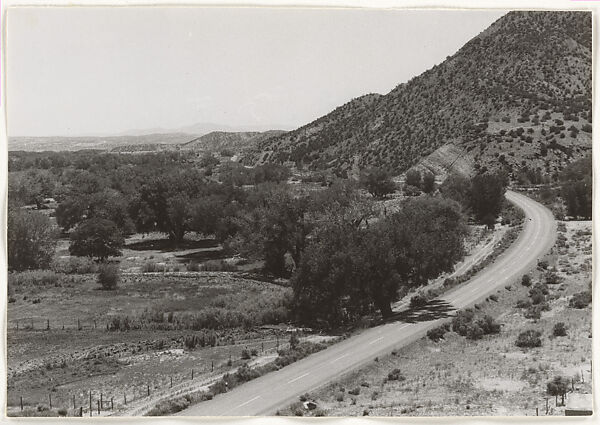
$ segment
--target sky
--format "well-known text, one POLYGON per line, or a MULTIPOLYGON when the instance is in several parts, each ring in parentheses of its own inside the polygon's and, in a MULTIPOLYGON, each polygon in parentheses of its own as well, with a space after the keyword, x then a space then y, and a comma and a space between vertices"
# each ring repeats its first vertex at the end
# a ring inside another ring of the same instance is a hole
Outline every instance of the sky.
POLYGON ((500 11, 420 11, 394 10, 148 7, 144 8, 53 8, 34 7, 9 9, 7 20, 6 75, 7 95, 7 127, 9 136, 81 136, 121 134, 137 130, 173 130, 197 123, 213 123, 241 128, 296 128, 325 114, 355 97, 374 92, 383 94, 442 61, 505 13, 500 11))

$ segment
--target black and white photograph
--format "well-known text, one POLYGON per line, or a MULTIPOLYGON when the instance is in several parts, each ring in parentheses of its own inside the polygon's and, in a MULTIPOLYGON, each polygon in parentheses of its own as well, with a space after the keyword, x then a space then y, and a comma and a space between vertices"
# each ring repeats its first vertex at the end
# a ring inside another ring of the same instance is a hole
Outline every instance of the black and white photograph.
POLYGON ((152 417, 560 417, 593 415, 592 292, 592 48, 594 12, 580 1, 581 9, 549 10, 247 6, 10 6, 4 11, 3 70, 6 137, 5 234, 5 416, 59 418, 152 417))

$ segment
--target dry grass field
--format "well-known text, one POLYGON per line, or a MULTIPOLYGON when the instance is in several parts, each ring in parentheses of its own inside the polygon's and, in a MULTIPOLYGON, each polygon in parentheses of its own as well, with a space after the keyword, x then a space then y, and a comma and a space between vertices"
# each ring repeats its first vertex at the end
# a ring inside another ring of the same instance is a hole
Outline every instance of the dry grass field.
POLYGON ((73 409, 73 396, 76 410, 83 406, 87 413, 89 392, 93 391, 94 409, 101 392, 105 403, 113 399, 114 410, 125 409, 125 397, 130 407, 132 402, 148 397, 148 386, 151 394, 168 388, 191 380, 192 370, 198 383, 231 370, 248 361, 261 363, 265 358, 276 356, 276 347, 287 342, 285 327, 277 326, 262 328, 262 324, 277 324, 286 321, 286 303, 291 289, 269 283, 242 278, 231 273, 203 272, 188 273, 186 277, 155 274, 124 275, 116 291, 101 290, 93 275, 72 275, 43 272, 49 276, 47 286, 33 286, 25 280, 11 285, 11 300, 8 310, 8 411, 19 415, 21 396, 26 409, 49 409, 51 398, 54 413, 63 408, 73 409), (242 361, 242 350, 252 353, 251 358, 242 361), (194 347, 190 341, 193 336, 197 338, 194 347))

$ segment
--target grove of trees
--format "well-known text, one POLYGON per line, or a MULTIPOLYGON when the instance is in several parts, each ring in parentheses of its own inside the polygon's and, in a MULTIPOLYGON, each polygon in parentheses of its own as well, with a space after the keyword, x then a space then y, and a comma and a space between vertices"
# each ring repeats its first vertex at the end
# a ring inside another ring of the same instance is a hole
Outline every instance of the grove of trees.
POLYGON ((301 321, 317 324, 326 323, 330 326, 352 321, 363 315, 376 309, 385 317, 391 316, 391 303, 396 299, 399 289, 423 285, 431 278, 444 271, 450 270, 463 253, 463 238, 467 229, 458 206, 455 202, 439 198, 418 198, 405 203, 399 211, 366 226, 344 211, 331 213, 328 219, 317 226, 306 248, 296 272, 292 277, 297 315, 301 321))
POLYGON ((456 174, 450 175, 439 188, 443 196, 456 201, 479 223, 492 227, 499 215, 505 202, 504 196, 508 182, 507 178, 504 174, 488 173, 477 174, 471 178, 456 174))

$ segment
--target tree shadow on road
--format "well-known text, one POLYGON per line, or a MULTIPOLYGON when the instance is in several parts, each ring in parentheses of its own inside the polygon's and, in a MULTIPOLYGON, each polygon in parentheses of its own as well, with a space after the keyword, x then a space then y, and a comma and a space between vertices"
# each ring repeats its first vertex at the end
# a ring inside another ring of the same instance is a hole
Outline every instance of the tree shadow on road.
POLYGON ((400 321, 408 323, 415 323, 435 320, 452 316, 454 311, 456 310, 453 306, 446 301, 441 299, 433 299, 426 303, 425 305, 416 307, 411 307, 405 310, 392 313, 394 314, 383 322, 386 323, 400 321))

